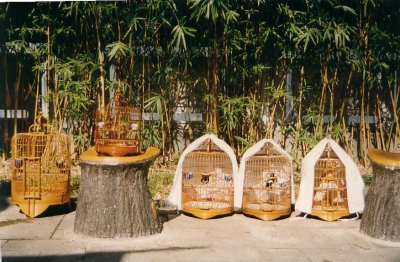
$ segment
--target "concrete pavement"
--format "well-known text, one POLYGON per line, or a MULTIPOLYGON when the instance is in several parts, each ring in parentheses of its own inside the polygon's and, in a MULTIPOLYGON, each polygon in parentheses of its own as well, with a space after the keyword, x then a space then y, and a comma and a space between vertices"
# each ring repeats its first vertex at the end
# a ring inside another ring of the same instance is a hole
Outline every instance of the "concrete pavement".
POLYGON ((207 220, 202 220, 183 215, 175 216, 170 216, 170 220, 164 223, 164 228, 161 234, 131 239, 100 239, 77 235, 73 231, 75 211, 67 213, 63 210, 54 210, 49 215, 40 218, 30 219, 20 212, 18 207, 14 205, 9 205, 0 212, 1 261, 139 261, 300 261, 319 261, 323 262, 338 261, 400 261, 400 244, 376 241, 358 232, 360 220, 328 222, 315 219, 297 217, 298 213, 293 213, 292 217, 276 221, 263 221, 238 214, 222 218, 207 220))

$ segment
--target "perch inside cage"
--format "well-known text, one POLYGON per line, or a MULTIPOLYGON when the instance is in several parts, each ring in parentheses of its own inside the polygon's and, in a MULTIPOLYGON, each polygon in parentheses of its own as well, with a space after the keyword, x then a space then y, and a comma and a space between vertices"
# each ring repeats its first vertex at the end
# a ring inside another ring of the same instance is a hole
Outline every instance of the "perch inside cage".
POLYGON ((317 161, 314 168, 313 204, 311 214, 319 217, 322 219, 330 221, 336 220, 341 217, 349 215, 346 179, 346 169, 343 163, 332 149, 329 143, 328 143, 325 148, 324 152, 317 161))
POLYGON ((36 217, 46 210, 51 205, 69 204, 70 174, 71 163, 70 156, 70 144, 69 137, 64 134, 53 132, 51 126, 47 125, 47 121, 41 114, 35 119, 35 124, 30 127, 28 133, 17 133, 12 139, 12 155, 10 164, 12 175, 12 201, 20 207, 23 213, 30 217, 36 217))
POLYGON ((257 217, 264 220, 272 220, 287 215, 291 214, 292 192, 292 164, 290 156, 282 149, 278 145, 274 145, 272 141, 259 141, 262 143, 257 143, 254 147, 249 149, 250 154, 244 154, 241 164, 241 170, 244 174, 243 196, 242 205, 242 212, 249 215, 257 217))
POLYGON ((141 120, 141 113, 138 108, 130 107, 120 92, 117 92, 114 97, 106 107, 100 108, 96 111, 96 121, 95 146, 97 153, 102 155, 117 156, 122 156, 139 154, 140 152, 141 120))
POLYGON ((232 213, 234 209, 234 179, 233 174, 232 161, 229 155, 214 143, 211 139, 207 139, 196 149, 187 154, 184 159, 182 165, 182 210, 195 216, 204 219, 212 218, 219 215, 223 215, 232 213))

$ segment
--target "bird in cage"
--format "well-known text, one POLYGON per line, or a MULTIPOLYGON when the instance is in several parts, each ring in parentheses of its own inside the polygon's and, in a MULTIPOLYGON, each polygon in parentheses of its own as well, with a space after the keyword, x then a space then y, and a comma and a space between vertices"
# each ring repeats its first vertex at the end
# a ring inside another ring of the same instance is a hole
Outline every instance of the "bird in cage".
POLYGON ((287 176, 285 172, 282 170, 280 170, 277 174, 277 183, 279 187, 287 187, 289 185, 289 181, 287 176))
POLYGON ((185 173, 185 177, 188 181, 189 180, 193 178, 193 173, 192 172, 189 172, 185 173))
POLYGON ((65 166, 65 160, 63 159, 57 159, 56 162, 56 166, 60 169, 64 168, 65 166))

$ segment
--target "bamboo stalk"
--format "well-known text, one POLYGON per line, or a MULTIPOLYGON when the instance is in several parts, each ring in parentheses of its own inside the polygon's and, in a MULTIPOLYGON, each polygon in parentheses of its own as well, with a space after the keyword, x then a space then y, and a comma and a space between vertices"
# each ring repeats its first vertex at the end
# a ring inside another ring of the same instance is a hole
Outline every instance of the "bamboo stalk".
MULTIPOLYGON (((378 122, 379 128, 379 132, 380 136, 377 135, 377 142, 379 137, 380 139, 380 144, 382 149, 386 151, 386 146, 384 138, 384 132, 382 124, 383 123, 382 118, 382 116, 380 106, 381 103, 379 98, 379 94, 378 93, 376 94, 377 104, 378 122)), ((376 128, 376 132, 378 133, 378 128, 376 128)))
POLYGON ((396 129, 394 137, 394 146, 396 146, 400 135, 400 129, 399 118, 397 109, 398 110, 397 106, 397 102, 399 98, 399 92, 397 92, 397 97, 395 102, 393 95, 393 94, 394 93, 390 92, 391 99, 393 110, 394 117, 396 124, 396 129))
POLYGON ((96 6, 95 2, 92 6, 93 8, 93 12, 95 19, 95 23, 96 35, 97 45, 98 61, 100 69, 100 81, 101 97, 100 99, 101 103, 101 107, 105 107, 105 79, 104 72, 105 74, 104 65, 104 55, 101 48, 100 27, 99 22, 99 18, 97 12, 102 12, 97 10, 100 10, 96 8, 96 6))
POLYGON ((17 134, 18 130, 17 131, 18 126, 17 121, 17 113, 19 104, 18 102, 19 94, 20 84, 22 69, 22 65, 19 60, 19 57, 17 57, 17 80, 15 84, 14 103, 14 120, 13 133, 14 135, 17 134))

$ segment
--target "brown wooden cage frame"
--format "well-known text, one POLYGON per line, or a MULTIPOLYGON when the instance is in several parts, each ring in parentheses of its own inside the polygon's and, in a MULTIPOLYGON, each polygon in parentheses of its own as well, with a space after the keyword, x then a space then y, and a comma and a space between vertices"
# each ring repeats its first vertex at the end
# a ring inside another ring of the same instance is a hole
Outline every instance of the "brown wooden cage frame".
POLYGON ((218 216, 231 214, 234 210, 234 177, 231 159, 228 154, 221 149, 209 139, 205 141, 195 150, 186 155, 182 165, 182 211, 191 214, 196 217, 203 219, 207 219, 218 216))
POLYGON ((327 221, 333 221, 345 216, 349 216, 348 198, 347 191, 346 170, 345 166, 328 143, 325 148, 323 153, 317 161, 314 168, 314 176, 313 199, 311 214, 327 221))
POLYGON ((292 201, 291 197, 292 193, 291 183, 292 175, 292 161, 290 157, 279 152, 272 143, 266 142, 262 149, 245 161, 244 182, 243 189, 242 212, 248 215, 254 216, 263 220, 273 220, 283 216, 290 215, 292 201))
POLYGON ((115 96, 112 98, 107 106, 100 108, 96 110, 95 146, 96 152, 101 155, 107 155, 117 157, 131 155, 138 155, 141 151, 141 128, 142 122, 141 111, 137 108, 128 106, 128 102, 124 98, 121 92, 116 92, 115 96))
MULTIPOLYGON (((41 122, 31 126, 28 133, 19 133, 13 136, 12 141, 12 155, 10 165, 12 176, 11 184, 12 202, 20 207, 21 211, 29 217, 35 217, 41 214, 51 205, 70 204, 70 172, 71 168, 70 147, 70 140, 67 135, 59 133, 53 131, 51 126, 41 122)), ((44 119, 40 114, 35 121, 39 119, 44 119)))

